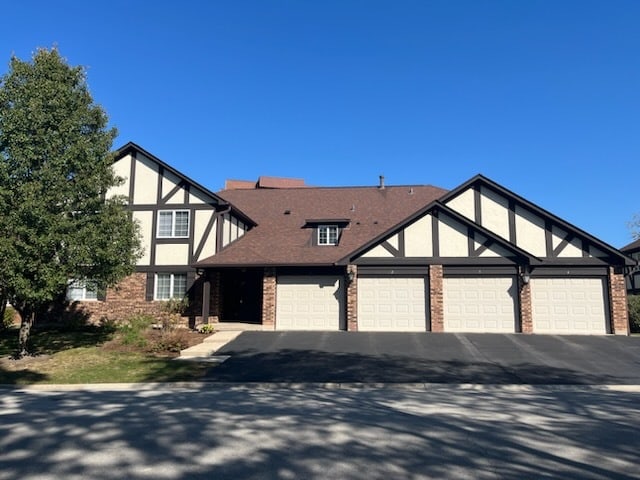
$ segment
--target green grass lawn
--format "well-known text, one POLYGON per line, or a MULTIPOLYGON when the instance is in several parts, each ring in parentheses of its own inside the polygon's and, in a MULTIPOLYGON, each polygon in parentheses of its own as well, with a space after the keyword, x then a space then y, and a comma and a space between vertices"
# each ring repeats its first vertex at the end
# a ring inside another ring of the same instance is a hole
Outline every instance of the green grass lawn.
POLYGON ((8 357, 15 352, 17 347, 17 329, 13 328, 0 333, 0 384, 14 384, 18 385, 64 383, 74 384, 83 383, 152 382, 165 382, 199 380, 211 366, 192 362, 175 361, 167 355, 151 354, 130 346, 125 349, 114 348, 114 333, 106 329, 94 328, 75 331, 62 331, 54 329, 40 329, 32 335, 32 350, 36 355, 20 360, 12 360, 8 357))

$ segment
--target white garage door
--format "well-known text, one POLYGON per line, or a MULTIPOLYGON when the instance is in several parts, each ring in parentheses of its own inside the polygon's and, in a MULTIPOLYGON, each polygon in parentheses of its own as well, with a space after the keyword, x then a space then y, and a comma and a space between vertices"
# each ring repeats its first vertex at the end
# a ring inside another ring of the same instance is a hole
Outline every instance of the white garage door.
POLYGON ((608 315, 605 298, 605 280, 600 278, 531 278, 533 332, 538 333, 577 334, 605 334, 608 315))
POLYGON ((445 277, 443 280, 444 332, 514 332, 516 319, 515 299, 517 294, 514 277, 445 277))
POLYGON ((337 276, 278 276, 276 294, 276 329, 281 330, 339 330, 340 319, 343 314, 344 294, 341 279, 337 276))
POLYGON ((426 331, 426 304, 425 300, 426 288, 426 279, 422 277, 364 277, 358 279, 358 331, 426 331))

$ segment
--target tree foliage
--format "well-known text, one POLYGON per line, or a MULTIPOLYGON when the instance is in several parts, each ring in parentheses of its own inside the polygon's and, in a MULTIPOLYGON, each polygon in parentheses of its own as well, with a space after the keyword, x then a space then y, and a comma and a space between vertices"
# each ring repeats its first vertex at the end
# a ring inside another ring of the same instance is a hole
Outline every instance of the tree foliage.
POLYGON ((628 224, 628 226, 634 239, 639 239, 640 237, 640 213, 634 215, 632 219, 628 224))
POLYGON ((70 279, 93 279, 105 286, 112 285, 132 271, 140 246, 137 228, 124 206, 124 198, 106 198, 107 190, 120 182, 111 168, 113 158, 110 152, 116 131, 107 127, 108 121, 105 111, 94 102, 87 87, 84 68, 69 66, 56 49, 38 49, 29 62, 12 57, 7 73, 0 80, 0 238, 0 289, 22 316, 20 354, 25 354, 29 332, 37 311, 65 291, 70 279))

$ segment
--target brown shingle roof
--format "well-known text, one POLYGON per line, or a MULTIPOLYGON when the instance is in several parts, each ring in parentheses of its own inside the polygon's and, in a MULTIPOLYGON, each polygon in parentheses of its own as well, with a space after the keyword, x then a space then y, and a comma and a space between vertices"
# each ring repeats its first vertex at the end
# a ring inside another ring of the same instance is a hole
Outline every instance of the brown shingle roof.
POLYGON ((640 238, 638 238, 638 239, 625 246, 620 249, 623 253, 632 252, 640 249, 640 238))
POLYGON ((217 254, 197 263, 201 266, 331 265, 425 206, 443 195, 446 191, 434 186, 391 186, 383 189, 375 187, 293 188, 220 191, 218 195, 239 208, 259 225, 217 254), (349 219, 350 223, 343 231, 338 246, 313 246, 313 228, 305 227, 306 220, 313 219, 349 219))

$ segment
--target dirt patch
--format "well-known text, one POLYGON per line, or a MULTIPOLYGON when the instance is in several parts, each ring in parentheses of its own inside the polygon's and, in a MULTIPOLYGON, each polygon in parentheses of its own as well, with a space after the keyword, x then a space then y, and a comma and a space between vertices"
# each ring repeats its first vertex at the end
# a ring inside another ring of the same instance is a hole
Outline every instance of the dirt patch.
POLYGON ((51 355, 30 355, 19 359, 9 356, 4 357, 0 357, 0 368, 9 371, 14 371, 25 370, 36 365, 42 364, 51 358, 51 355))
POLYGON ((178 328, 173 330, 165 331, 158 329, 152 329, 146 330, 142 336, 142 341, 138 343, 124 343, 122 337, 117 335, 111 340, 105 343, 102 347, 106 351, 129 352, 143 352, 155 355, 161 357, 175 357, 179 356, 181 350, 185 349, 203 342, 209 335, 186 329, 187 328, 178 328))

